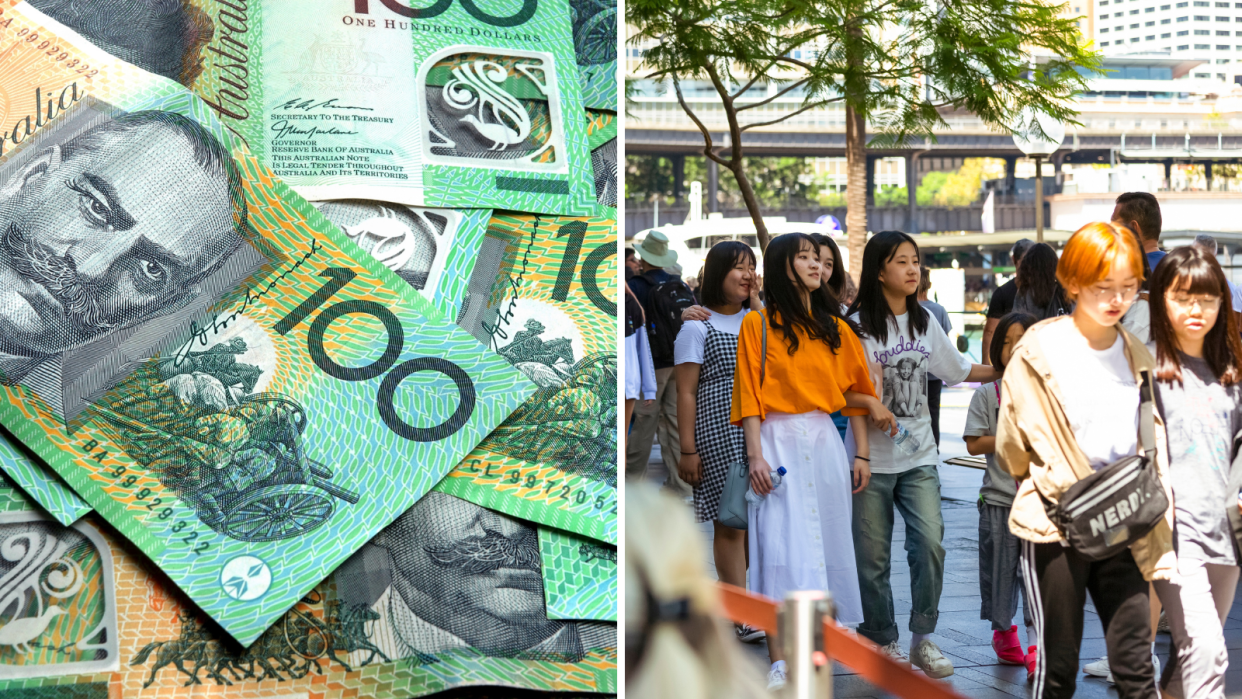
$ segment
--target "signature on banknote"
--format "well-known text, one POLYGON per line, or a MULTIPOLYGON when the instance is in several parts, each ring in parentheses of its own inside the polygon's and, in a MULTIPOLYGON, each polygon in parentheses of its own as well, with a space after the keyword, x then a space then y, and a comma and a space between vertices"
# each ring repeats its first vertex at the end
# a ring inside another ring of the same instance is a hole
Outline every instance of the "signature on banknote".
POLYGON ((313 138, 319 136, 345 136, 358 135, 357 131, 342 130, 334 126, 321 129, 317 125, 309 128, 302 128, 286 120, 278 120, 269 128, 275 132, 274 141, 290 136, 301 136, 307 138, 313 138))
POLYGON ((294 110, 311 111, 317 109, 335 109, 342 110, 375 111, 370 107, 343 105, 337 104, 337 98, 330 98, 325 100, 305 99, 298 97, 289 100, 277 106, 273 111, 290 110, 294 110))

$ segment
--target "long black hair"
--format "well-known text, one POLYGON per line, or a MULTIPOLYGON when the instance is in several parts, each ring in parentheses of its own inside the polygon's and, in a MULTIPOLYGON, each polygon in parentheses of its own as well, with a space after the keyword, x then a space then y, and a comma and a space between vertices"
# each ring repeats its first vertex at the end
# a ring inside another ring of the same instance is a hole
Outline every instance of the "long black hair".
POLYGON ((1002 358, 1005 341, 1010 328, 1015 325, 1020 325, 1024 330, 1028 329, 1038 321, 1036 317, 1028 313, 1017 311, 1006 314, 1000 319, 992 336, 989 348, 989 356, 994 367, 1003 371, 1004 365, 1002 358))
MULTIPOLYGON (((729 301, 724 295, 724 281, 736 265, 740 262, 756 263, 754 252, 750 247, 740 241, 723 241, 713 246, 705 257, 700 290, 702 304, 707 307, 728 305, 729 301)), ((749 308, 749 297, 742 304, 744 308, 749 308)))
POLYGON ((791 355, 797 350, 799 343, 796 331, 800 329, 812 340, 825 342, 834 353, 841 346, 841 339, 832 306, 836 303, 829 294, 808 289, 796 273, 790 280, 794 260, 799 252, 806 250, 819 254, 819 247, 809 235, 798 233, 778 235, 770 241, 764 256, 764 285, 766 309, 770 327, 784 335, 791 355), (805 292, 810 294, 810 308, 809 312, 802 297, 805 292))
MULTIPOLYGON (((865 246, 857 297, 846 313, 851 316, 858 312, 861 330, 882 344, 887 344, 889 323, 896 329, 896 318, 885 297, 880 275, 888 261, 892 260, 900 246, 905 243, 911 244, 918 256, 918 245, 912 237, 902 231, 884 231, 875 235, 865 246)), ((929 314, 918 302, 917 289, 906 298, 909 331, 915 336, 924 335, 928 330, 929 314)))
POLYGON ((1230 386, 1242 380, 1242 342, 1232 306, 1231 292, 1224 274, 1215 257, 1196 247, 1181 247, 1173 250, 1159 262, 1151 278, 1150 301, 1151 337, 1156 346, 1156 377, 1161 381, 1182 383, 1182 370, 1177 337, 1167 309, 1166 292, 1184 290, 1190 294, 1214 295, 1220 297, 1220 305, 1215 324, 1204 337, 1203 355, 1211 371, 1223 385, 1230 386))
POLYGON ((826 288, 834 296, 839 304, 843 296, 847 275, 839 248, 834 240, 829 236, 819 233, 810 233, 810 237, 819 245, 821 261, 826 248, 830 252, 833 258, 833 272, 820 288, 826 288))
POLYGON ((1028 295, 1036 308, 1045 308, 1051 305, 1054 300, 1059 302, 1063 307, 1068 305, 1056 276, 1059 259, 1052 247, 1043 243, 1036 243, 1025 252, 1018 263, 1016 281, 1018 293, 1028 295))

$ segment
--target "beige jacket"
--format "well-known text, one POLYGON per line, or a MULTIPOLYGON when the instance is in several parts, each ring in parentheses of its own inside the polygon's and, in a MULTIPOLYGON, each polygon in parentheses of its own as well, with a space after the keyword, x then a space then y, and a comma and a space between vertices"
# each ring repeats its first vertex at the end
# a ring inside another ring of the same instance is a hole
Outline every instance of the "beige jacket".
MULTIPOLYGON (((1073 322, 1072 317, 1064 316, 1037 323, 1024 334, 1004 371, 995 457, 1020 483, 1011 509, 1009 526, 1012 533, 1022 539, 1039 543, 1058 542, 1063 538, 1048 516, 1041 495, 1053 504, 1071 485, 1094 472, 1077 443, 1063 407, 1063 397, 1040 344, 1041 335, 1051 324, 1073 322)), ((1172 540, 1173 510, 1170 506, 1164 521, 1144 537, 1131 545, 1131 551, 1146 580, 1170 579, 1177 569, 1172 540)), ((1125 352, 1138 382, 1142 369, 1154 372, 1155 360, 1145 346, 1129 332, 1118 326, 1125 344, 1125 352)), ((1173 499, 1168 480, 1168 455, 1163 420, 1152 406, 1155 417, 1156 465, 1170 503, 1173 499)))

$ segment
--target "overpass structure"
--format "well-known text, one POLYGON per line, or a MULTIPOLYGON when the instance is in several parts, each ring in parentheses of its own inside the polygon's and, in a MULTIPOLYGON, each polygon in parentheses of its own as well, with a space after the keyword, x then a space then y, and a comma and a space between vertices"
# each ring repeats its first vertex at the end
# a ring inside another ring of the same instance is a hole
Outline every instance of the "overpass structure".
MULTIPOLYGON (((1200 77, 1193 70, 1203 62, 1164 54, 1109 55, 1104 66, 1112 72, 1089 81, 1090 90, 1079 98, 1080 125, 1069 125, 1063 146, 1049 159, 1060 184, 1063 164, 1163 163, 1166 187, 1175 163, 1203 163, 1209 190, 1213 189, 1213 164, 1242 162, 1242 86, 1200 77)), ((909 230, 916 232, 919 219, 916 199, 918 158, 1000 158, 1006 161, 1006 192, 1013 192, 1017 160, 1025 157, 1013 142, 1011 134, 996 131, 970 113, 944 114, 945 125, 931 138, 914 138, 898 147, 868 148, 867 177, 868 203, 874 203, 875 162, 882 158, 904 157, 907 182, 909 230)), ((628 68, 634 80, 625 139, 626 155, 669 156, 674 166, 676 195, 682 191, 684 157, 703 155, 704 137, 685 114, 669 87, 641 79, 641 47, 629 49, 628 68)), ((798 114, 776 125, 743 132, 746 156, 845 157, 844 107, 836 104, 798 114)), ((682 84, 687 102, 712 135, 713 146, 720 151, 732 146, 725 116, 713 88, 690 81, 682 84)), ((795 111, 802 105, 802 96, 792 92, 746 113, 748 122, 767 122, 795 111)), ((708 211, 717 211, 718 166, 709 159, 707 189, 708 211)), ((779 91, 776 83, 759 86, 752 100, 768 100, 779 91)))

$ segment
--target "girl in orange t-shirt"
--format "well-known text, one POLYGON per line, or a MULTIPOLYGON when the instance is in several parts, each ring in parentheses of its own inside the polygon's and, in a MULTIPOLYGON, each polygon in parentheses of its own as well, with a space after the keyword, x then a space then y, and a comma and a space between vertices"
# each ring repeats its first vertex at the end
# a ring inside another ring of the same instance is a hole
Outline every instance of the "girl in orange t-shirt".
MULTIPOLYGON (((743 427, 753 491, 765 499, 749 507, 750 589, 778 601, 794 590, 832 590, 838 617, 843 624, 861 623, 862 613, 850 523, 851 493, 869 480, 866 414, 887 427, 895 427, 895 419, 876 397, 859 339, 841 317, 836 300, 818 291, 822 283, 819 246, 806 234, 787 234, 773 238, 764 256, 766 310, 746 316, 739 339, 731 421, 743 427), (852 466, 830 413, 843 409, 854 424, 858 452, 852 466), (781 485, 774 490, 770 472, 786 468, 781 485), (763 323, 767 324, 766 359, 763 350, 763 323)), ((769 688, 783 687, 786 672, 778 638, 769 637, 769 688)))

